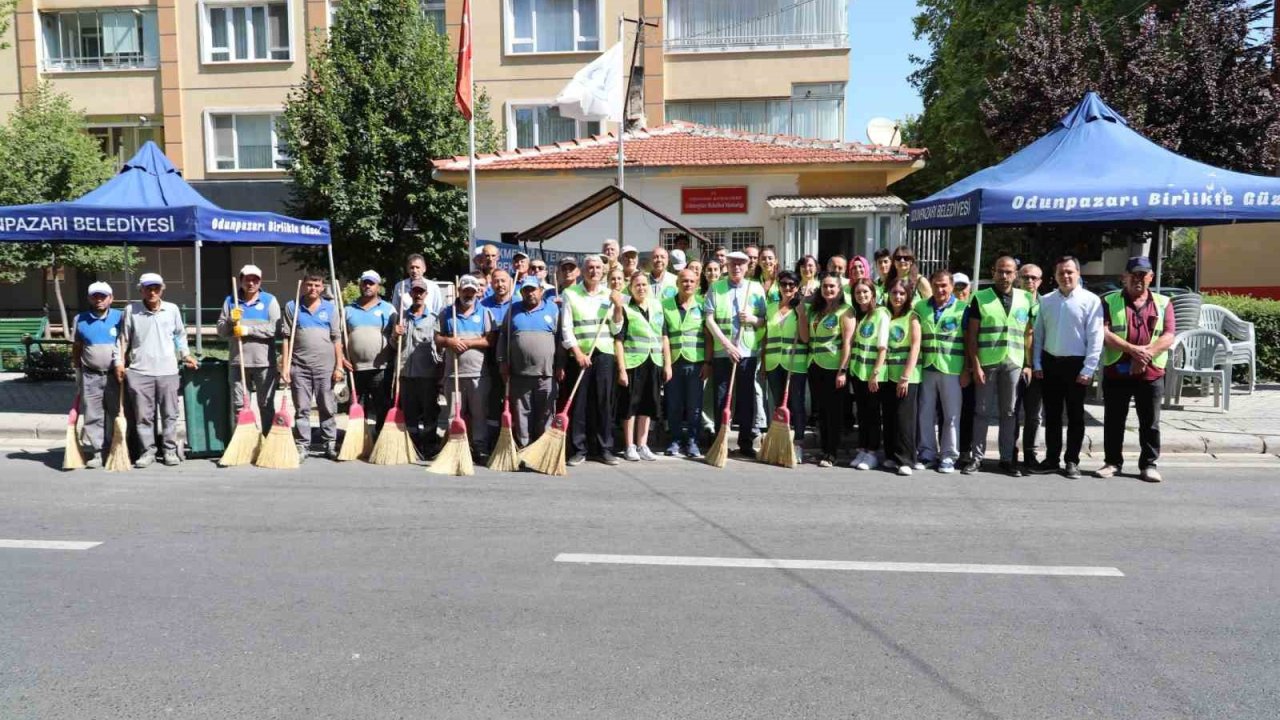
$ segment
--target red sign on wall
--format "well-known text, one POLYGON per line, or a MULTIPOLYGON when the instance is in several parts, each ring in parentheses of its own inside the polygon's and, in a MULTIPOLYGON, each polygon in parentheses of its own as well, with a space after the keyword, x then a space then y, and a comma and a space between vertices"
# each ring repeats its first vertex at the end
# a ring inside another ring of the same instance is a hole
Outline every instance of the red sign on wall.
POLYGON ((733 186, 729 187, 682 187, 682 214, 693 214, 747 213, 747 186, 733 186))

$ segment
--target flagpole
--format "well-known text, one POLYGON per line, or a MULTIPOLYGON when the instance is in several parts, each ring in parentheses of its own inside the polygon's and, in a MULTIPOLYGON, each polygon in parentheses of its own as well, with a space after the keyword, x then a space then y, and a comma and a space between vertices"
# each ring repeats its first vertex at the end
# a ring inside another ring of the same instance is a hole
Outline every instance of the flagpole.
MULTIPOLYGON (((625 165, 624 142, 628 98, 624 95, 621 117, 618 127, 617 180, 617 186, 619 190, 625 190, 625 176, 624 169, 625 165)), ((625 245, 624 236, 624 224, 625 202, 620 199, 617 204, 618 210, 618 231, 617 231, 619 247, 625 245)), ((620 44, 624 42, 625 15, 621 12, 618 17, 618 36, 620 44)), ((624 70, 627 69, 626 52, 622 52, 620 59, 624 70)), ((629 87, 630 80, 628 76, 626 87, 629 87)))
MULTIPOLYGON (((468 185, 468 213, 469 237, 468 258, 472 255, 476 237, 477 220, 476 213, 476 174, 475 163, 476 159, 475 136, 474 78, 473 69, 473 53, 472 48, 468 46, 467 61, 467 70, 469 85, 469 96, 471 104, 468 127, 469 140, 468 185)), ((473 41, 470 25, 470 17, 465 19, 467 23, 468 45, 473 41)))

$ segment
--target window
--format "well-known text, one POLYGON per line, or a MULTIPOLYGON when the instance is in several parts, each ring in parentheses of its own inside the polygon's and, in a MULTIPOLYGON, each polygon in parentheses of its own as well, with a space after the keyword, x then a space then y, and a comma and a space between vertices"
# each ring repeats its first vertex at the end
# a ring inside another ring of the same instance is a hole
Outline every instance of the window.
POLYGON ((721 100, 670 102, 666 104, 667 120, 681 120, 709 126, 746 132, 788 135, 823 140, 842 140, 844 135, 844 83, 794 84, 791 99, 733 100, 721 100))
POLYGON ((155 10, 140 9, 111 9, 40 13, 42 41, 42 69, 47 72, 158 68, 158 33, 155 10))
MULTIPOLYGON (((442 35, 446 32, 445 19, 445 12, 446 0, 420 0, 421 11, 426 19, 430 21, 437 33, 442 35)), ((342 0, 326 0, 327 7, 328 27, 332 28, 335 24, 336 11, 342 0)))
POLYGON ((210 113, 207 117, 207 147, 210 155, 206 165, 210 171, 255 170, 276 170, 286 163, 288 154, 278 138, 277 129, 281 116, 275 113, 260 112, 256 113, 210 113))
POLYGON ((847 15, 847 0, 671 0, 667 0, 667 12, 665 49, 671 52, 730 51, 805 48, 848 48, 847 15))
POLYGON ((247 4, 237 3, 204 4, 204 61, 210 63, 229 62, 276 61, 291 59, 291 39, 288 3, 283 2, 247 4))
POLYGON ((104 155, 114 158, 118 167, 131 158, 147 140, 153 141, 163 149, 162 131, 158 128, 147 126, 90 126, 85 129, 90 135, 99 141, 104 155))
MULTIPOLYGON (((751 245, 761 246, 763 239, 763 227, 735 227, 733 228, 692 228, 710 241, 710 245, 702 245, 696 237, 690 237, 690 253, 686 255, 690 259, 706 257, 711 253, 714 246, 723 245, 729 251, 742 250, 751 245)), ((675 228, 663 228, 660 232, 660 244, 667 249, 673 249, 675 239, 685 233, 675 228)))
POLYGON ((584 52, 600 50, 601 24, 600 0, 505 0, 506 16, 505 28, 507 53, 513 54, 561 52, 584 52))
POLYGON ((561 116, 557 106, 546 104, 510 105, 510 116, 508 124, 508 149, 527 148, 586 137, 600 133, 600 123, 596 121, 578 121, 561 116))

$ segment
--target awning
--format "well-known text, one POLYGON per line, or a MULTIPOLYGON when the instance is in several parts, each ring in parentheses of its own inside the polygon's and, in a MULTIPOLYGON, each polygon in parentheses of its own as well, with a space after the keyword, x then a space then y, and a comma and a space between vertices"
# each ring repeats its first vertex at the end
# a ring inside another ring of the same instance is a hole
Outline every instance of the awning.
POLYGON ((514 239, 518 243, 543 242, 567 230, 618 202, 625 200, 658 217, 677 228, 682 232, 704 243, 711 242, 702 235, 615 186, 608 186, 595 193, 533 227, 518 234, 514 239))
POLYGON ((864 195, 821 196, 772 196, 767 200, 772 216, 779 216, 801 214, 846 213, 852 212, 869 213, 904 213, 908 204, 893 194, 868 194, 864 195))

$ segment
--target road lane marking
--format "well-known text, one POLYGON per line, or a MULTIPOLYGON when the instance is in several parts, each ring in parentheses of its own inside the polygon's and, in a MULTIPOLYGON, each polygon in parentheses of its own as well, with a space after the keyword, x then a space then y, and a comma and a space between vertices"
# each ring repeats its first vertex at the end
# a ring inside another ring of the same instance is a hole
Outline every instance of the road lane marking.
POLYGON ((829 570, 887 572, 1016 575, 1088 577, 1124 577, 1124 572, 1112 567, 1016 565, 893 562, 835 561, 758 558, 734 558, 562 553, 555 557, 555 562, 582 564, 615 564, 762 569, 829 570))
POLYGON ((0 549, 37 549, 60 550, 87 550, 102 544, 101 542, 89 541, 26 540, 8 539, 0 539, 0 549))

